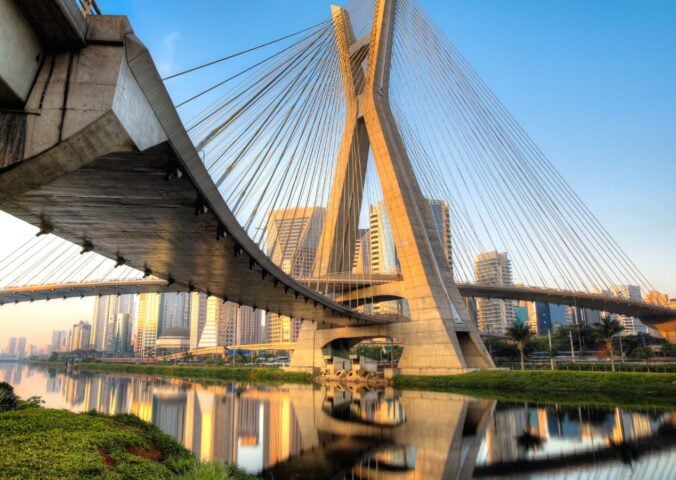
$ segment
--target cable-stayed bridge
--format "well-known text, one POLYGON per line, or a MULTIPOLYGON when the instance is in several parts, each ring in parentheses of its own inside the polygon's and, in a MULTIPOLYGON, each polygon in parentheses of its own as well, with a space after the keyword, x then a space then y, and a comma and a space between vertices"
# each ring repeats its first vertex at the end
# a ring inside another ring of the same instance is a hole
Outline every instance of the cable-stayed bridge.
POLYGON ((539 300, 638 316, 673 338, 676 310, 609 295, 615 285, 633 285, 652 290, 647 280, 445 36, 413 0, 354 0, 343 8, 334 6, 326 22, 161 79, 150 55, 124 16, 82 15, 69 0, 16 3, 23 20, 8 25, 15 68, 2 67, 0 101, 9 106, 0 113, 3 141, 0 145, 0 209, 37 227, 39 234, 0 262, 0 302, 126 291, 194 291, 304 320, 291 364, 303 370, 323 365, 322 347, 341 349, 372 336, 396 337, 405 348, 400 364, 403 373, 432 374, 494 367, 462 297, 539 300), (168 91, 179 81, 191 95, 174 100, 168 91), (236 57, 248 66, 228 71, 229 62, 236 57), (397 301, 396 315, 382 304, 397 301), (44 29, 46 19, 60 28, 44 29))

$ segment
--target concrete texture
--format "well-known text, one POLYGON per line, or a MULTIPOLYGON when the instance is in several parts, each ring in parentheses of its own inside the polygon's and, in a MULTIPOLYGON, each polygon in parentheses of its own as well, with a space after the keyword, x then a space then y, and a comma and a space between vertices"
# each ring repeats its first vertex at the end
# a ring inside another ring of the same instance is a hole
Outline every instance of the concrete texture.
POLYGON ((31 25, 21 12, 17 3, 13 0, 0 0, 0 106, 11 106, 20 107, 26 101, 36 75, 41 63, 42 55, 42 48, 38 37, 31 25))

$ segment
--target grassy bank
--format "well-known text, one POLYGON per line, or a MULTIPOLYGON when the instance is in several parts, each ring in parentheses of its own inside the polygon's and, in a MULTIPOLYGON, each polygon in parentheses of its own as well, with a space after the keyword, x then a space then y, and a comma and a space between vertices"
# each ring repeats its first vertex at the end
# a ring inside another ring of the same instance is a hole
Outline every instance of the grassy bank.
POLYGON ((43 479, 73 479, 90 478, 113 479, 133 478, 156 479, 174 478, 191 479, 221 479, 240 480, 253 478, 232 467, 223 467, 213 464, 202 464, 187 450, 154 426, 129 415, 108 416, 92 413, 77 414, 63 410, 38 408, 19 410, 0 413, 0 477, 10 479, 38 478, 43 479))
POLYGON ((143 374, 184 378, 198 380, 220 380, 256 382, 311 383, 312 377, 309 373, 293 372, 287 372, 278 368, 266 368, 244 367, 163 365, 159 364, 151 365, 102 363, 82 363, 78 365, 80 371, 114 372, 123 373, 143 374))
POLYGON ((393 382, 397 388, 465 393, 474 396, 509 401, 572 403, 580 405, 613 405, 618 406, 670 408, 676 407, 676 374, 644 373, 549 371, 512 371, 494 372, 476 372, 454 376, 421 377, 417 376, 397 376, 393 382))

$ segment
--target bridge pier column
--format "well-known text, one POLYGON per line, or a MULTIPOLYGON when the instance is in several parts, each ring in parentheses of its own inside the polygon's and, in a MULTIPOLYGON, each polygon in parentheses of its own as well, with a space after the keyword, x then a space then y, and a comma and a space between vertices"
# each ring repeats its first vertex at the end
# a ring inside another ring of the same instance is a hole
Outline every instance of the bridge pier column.
POLYGON ((453 343, 444 326, 438 320, 402 322, 381 325, 327 328, 319 328, 317 323, 305 320, 302 324, 288 370, 318 373, 327 367, 322 350, 329 343, 343 340, 347 344, 355 344, 362 340, 385 337, 396 339, 403 348, 403 353, 399 363, 400 373, 404 375, 448 375, 464 373, 480 368, 491 368, 492 366, 485 362, 482 352, 475 347, 477 340, 473 338, 474 332, 456 331, 455 336, 457 340, 457 345, 453 343), (462 359, 457 356, 458 349, 461 353, 462 359))

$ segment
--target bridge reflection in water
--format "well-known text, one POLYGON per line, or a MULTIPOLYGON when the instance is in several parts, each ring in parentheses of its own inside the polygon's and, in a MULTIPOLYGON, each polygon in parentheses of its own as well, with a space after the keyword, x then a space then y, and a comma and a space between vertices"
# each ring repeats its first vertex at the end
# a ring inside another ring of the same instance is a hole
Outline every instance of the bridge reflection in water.
POLYGON ((203 459, 237 463, 242 467, 265 478, 284 479, 356 478, 363 479, 437 479, 494 478, 525 474, 542 478, 676 478, 676 416, 671 412, 503 403, 441 393, 291 385, 268 387, 229 384, 201 385, 181 380, 139 376, 91 374, 68 375, 52 370, 14 364, 0 364, 0 381, 12 382, 20 396, 41 395, 49 406, 81 411, 94 409, 110 414, 130 412, 152 422, 203 459))

